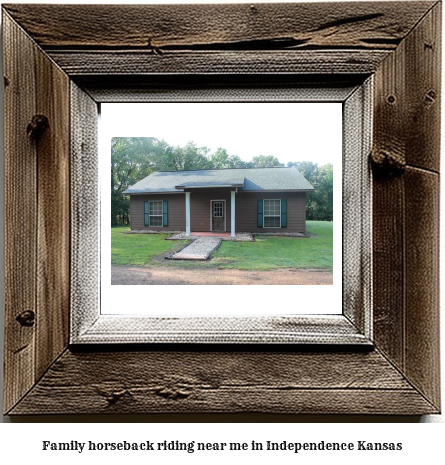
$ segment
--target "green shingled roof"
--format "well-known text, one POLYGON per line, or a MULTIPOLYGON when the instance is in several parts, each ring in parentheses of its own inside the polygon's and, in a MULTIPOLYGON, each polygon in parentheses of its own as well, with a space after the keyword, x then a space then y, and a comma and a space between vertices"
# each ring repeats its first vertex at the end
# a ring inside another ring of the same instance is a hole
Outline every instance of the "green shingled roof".
POLYGON ((238 187, 240 191, 253 191, 300 190, 304 191, 313 190, 312 186, 294 166, 290 168, 262 168, 240 169, 205 170, 155 172, 125 190, 123 194, 133 194, 173 192, 182 192, 184 188, 225 187, 238 187))

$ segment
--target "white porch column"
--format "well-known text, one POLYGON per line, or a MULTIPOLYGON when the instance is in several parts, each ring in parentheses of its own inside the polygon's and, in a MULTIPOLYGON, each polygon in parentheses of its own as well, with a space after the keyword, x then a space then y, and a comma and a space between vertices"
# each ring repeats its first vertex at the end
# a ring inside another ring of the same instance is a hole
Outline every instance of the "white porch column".
POLYGON ((235 237, 235 191, 231 191, 231 237, 235 237))
POLYGON ((190 211, 190 192, 186 192, 185 194, 186 206, 186 236, 190 236, 191 234, 191 230, 190 211))

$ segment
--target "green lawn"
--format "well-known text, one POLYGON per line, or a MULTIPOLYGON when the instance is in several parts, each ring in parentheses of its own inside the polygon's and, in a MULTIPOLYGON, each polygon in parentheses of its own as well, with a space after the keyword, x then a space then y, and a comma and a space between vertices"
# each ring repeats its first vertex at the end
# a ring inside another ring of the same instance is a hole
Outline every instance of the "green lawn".
POLYGON ((111 227, 111 261, 112 265, 145 265, 150 263, 153 258, 171 249, 176 249, 181 247, 188 241, 166 241, 167 234, 123 234, 131 229, 127 227, 111 227))
POLYGON ((316 236, 308 238, 265 236, 256 236, 256 241, 243 243, 226 241, 212 256, 212 260, 221 268, 234 268, 244 270, 269 270, 279 268, 323 268, 332 269, 333 257, 332 227, 333 223, 329 222, 307 222, 307 231, 316 236))
MULTIPOLYGON (((210 261, 200 262, 163 260, 162 265, 186 268, 200 268, 217 267, 221 269, 229 268, 244 270, 269 270, 279 268, 320 268, 332 270, 333 258, 333 223, 325 222, 307 221, 307 230, 312 236, 308 238, 265 236, 256 236, 255 242, 239 242, 223 241, 219 249, 214 252, 210 261)), ((148 264, 159 265, 159 261, 153 263, 153 258, 170 249, 182 247, 186 241, 165 241, 166 234, 121 234, 129 228, 111 228, 112 238, 112 265, 143 265, 148 264)))

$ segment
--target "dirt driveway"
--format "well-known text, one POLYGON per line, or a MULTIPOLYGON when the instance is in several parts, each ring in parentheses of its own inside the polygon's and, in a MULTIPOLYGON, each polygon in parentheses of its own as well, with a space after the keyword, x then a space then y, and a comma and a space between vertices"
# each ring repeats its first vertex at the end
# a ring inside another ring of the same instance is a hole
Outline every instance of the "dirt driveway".
POLYGON ((111 267, 111 285, 236 285, 256 285, 260 284, 277 285, 329 285, 333 283, 333 276, 331 272, 312 270, 280 269, 269 271, 246 271, 226 269, 182 269, 170 267, 128 266, 111 267))

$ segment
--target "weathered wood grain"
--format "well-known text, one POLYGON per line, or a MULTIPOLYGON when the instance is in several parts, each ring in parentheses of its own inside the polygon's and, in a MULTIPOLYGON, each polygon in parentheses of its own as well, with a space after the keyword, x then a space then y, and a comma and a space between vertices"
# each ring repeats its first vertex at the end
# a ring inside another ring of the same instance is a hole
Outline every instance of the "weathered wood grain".
POLYGON ((70 175, 71 189, 70 208, 72 213, 70 254, 72 258, 70 264, 71 281, 70 294, 70 341, 93 324, 100 312, 100 265, 99 260, 100 248, 99 217, 100 213, 99 182, 98 129, 98 106, 86 93, 72 82, 70 88, 71 101, 70 116, 71 138, 71 170, 70 175))
POLYGON ((372 112, 373 80, 370 78, 353 92, 343 104, 343 160, 342 195, 343 199, 342 218, 343 259, 342 266, 343 292, 342 291, 343 314, 355 327, 362 334, 373 341, 372 330, 372 223, 372 188, 370 168, 368 160, 368 155, 372 146, 372 112))
POLYGON ((375 84, 373 138, 372 160, 383 160, 380 168, 374 164, 373 191, 373 227, 374 327, 375 342, 382 351, 387 354, 399 368, 404 369, 404 338, 405 316, 404 275, 404 181, 402 175, 406 162, 406 129, 405 125, 406 109, 405 101, 406 95, 406 75, 405 71, 407 59, 405 41, 383 62, 375 75, 375 84))
POLYGON ((440 164, 440 140, 441 90, 441 38, 442 34, 441 13, 442 5, 439 1, 431 11, 410 34, 404 43, 406 56, 406 79, 405 83, 406 89, 404 96, 407 112, 405 120, 407 130, 406 137, 406 162, 411 165, 439 172, 440 164))
POLYGON ((196 102, 262 102, 266 99, 270 101, 306 101, 310 100, 339 102, 345 100, 354 88, 363 83, 363 75, 349 74, 336 75, 328 74, 319 75, 281 74, 265 74, 211 74, 155 75, 97 75, 93 76, 83 75, 74 76, 73 80, 96 101, 102 103, 125 102, 169 102, 173 101, 196 102))
POLYGON ((6 180, 6 246, 8 261, 6 268, 6 289, 7 303, 6 310, 7 332, 5 409, 7 410, 26 393, 68 343, 69 289, 69 226, 70 218, 68 205, 69 191, 68 175, 69 171, 69 121, 67 116, 69 111, 68 78, 30 39, 6 13, 4 17, 5 67, 5 99, 7 107, 7 115, 5 128, 6 180), (26 311, 29 318, 18 321, 16 317, 26 311), (39 125, 44 120, 48 127, 39 125))
POLYGON ((220 413, 361 413, 411 414, 437 411, 376 351, 360 353, 353 351, 339 352, 334 349, 328 352, 285 352, 255 351, 251 352, 195 351, 106 352, 101 354, 100 349, 94 353, 65 353, 24 400, 11 413, 15 414, 52 413, 152 413, 160 412, 181 413, 205 412, 220 413))
POLYGON ((405 283, 406 295, 405 338, 405 371, 407 378, 437 406, 440 407, 440 358, 439 345, 432 342, 439 340, 440 323, 439 318, 439 200, 440 189, 439 175, 422 169, 407 167, 405 175, 405 209, 404 214, 406 227, 405 234, 405 283))
POLYGON ((184 343, 201 344, 206 343, 219 344, 259 344, 263 343, 274 344, 290 343, 309 344, 330 344, 358 346, 367 346, 371 344, 369 334, 362 334, 344 315, 311 318, 286 316, 276 317, 210 317, 148 318, 128 317, 124 319, 119 315, 100 315, 98 309, 91 308, 87 313, 87 303, 82 306, 73 308, 71 342, 77 344, 156 343, 184 343))
POLYGON ((37 162, 35 142, 27 135, 27 127, 36 111, 35 100, 35 69, 33 65, 35 57, 35 47, 29 38, 7 15, 3 15, 4 71, 4 101, 5 109, 4 132, 5 180, 5 332, 4 410, 9 410, 35 383, 35 342, 36 247, 36 232, 37 210, 36 185, 37 162))
POLYGON ((305 74, 363 74, 368 75, 376 71, 379 64, 390 52, 389 50, 356 50, 352 49, 347 51, 327 50, 320 51, 316 50, 240 51, 212 51, 204 53, 199 51, 167 51, 161 54, 157 54, 150 51, 85 51, 79 50, 57 51, 49 51, 49 56, 55 60, 62 69, 74 78, 78 76, 107 75, 175 74, 182 75, 186 72, 192 74, 223 74, 227 75, 240 74, 263 74, 264 72, 286 74, 294 73, 305 74))
POLYGON ((36 114, 46 116, 49 125, 41 134, 35 137, 37 153, 37 210, 38 214, 37 235, 37 304, 36 323, 37 327, 36 340, 36 378, 40 377, 52 362, 67 346, 69 337, 70 249, 70 219, 69 200, 71 196, 69 175, 70 169, 70 126, 69 111, 70 105, 69 78, 38 48, 35 55, 36 79, 36 114))
POLYGON ((439 120, 440 102, 439 97, 440 77, 439 50, 440 6, 438 3, 393 54, 384 61, 376 74, 374 125, 374 144, 372 156, 374 163, 373 215, 374 247, 374 324, 376 345, 408 376, 406 377, 438 406, 438 346, 430 342, 438 338, 438 229, 438 187, 437 172, 439 168, 439 120), (422 167, 427 170, 415 170, 410 165, 422 167))
POLYGON ((324 3, 322 14, 318 3, 270 4, 243 4, 191 5, 44 5, 8 4, 3 6, 44 49, 61 47, 65 49, 82 46, 87 49, 114 48, 139 48, 158 52, 170 48, 182 48, 215 49, 234 48, 238 50, 267 49, 277 50, 288 47, 348 48, 395 49, 400 42, 411 30, 422 16, 433 6, 435 2, 368 2, 324 3))
POLYGON ((404 285, 403 234, 403 208, 404 202, 403 179, 373 179, 373 280, 374 342, 400 369, 404 369, 404 328, 405 316, 404 285))

